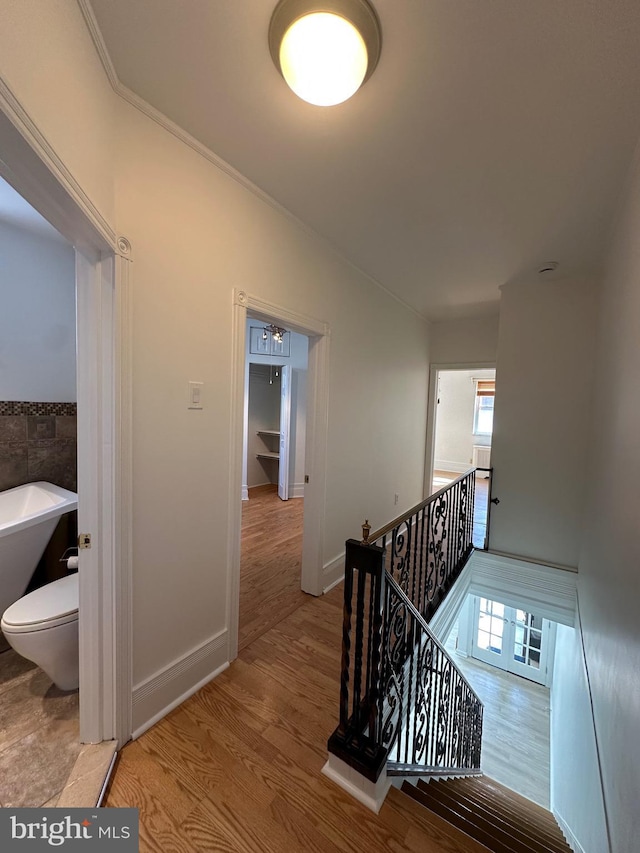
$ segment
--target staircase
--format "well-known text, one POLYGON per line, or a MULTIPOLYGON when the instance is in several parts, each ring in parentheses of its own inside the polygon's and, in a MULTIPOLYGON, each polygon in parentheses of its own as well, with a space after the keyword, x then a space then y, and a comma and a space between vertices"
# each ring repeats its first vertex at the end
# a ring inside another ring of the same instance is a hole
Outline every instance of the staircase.
POLYGON ((403 792, 495 853, 572 853, 570 848, 550 812, 487 777, 483 776, 423 782, 419 780, 416 785, 405 781, 402 786, 403 792))

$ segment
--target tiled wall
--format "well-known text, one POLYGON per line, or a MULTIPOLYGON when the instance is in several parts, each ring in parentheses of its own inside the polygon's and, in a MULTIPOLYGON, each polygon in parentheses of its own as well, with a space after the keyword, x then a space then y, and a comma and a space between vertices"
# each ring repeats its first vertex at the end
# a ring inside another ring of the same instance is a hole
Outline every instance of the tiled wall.
POLYGON ((77 488, 77 455, 76 403, 10 402, 0 402, 0 491, 34 481, 47 481, 75 492, 77 488))

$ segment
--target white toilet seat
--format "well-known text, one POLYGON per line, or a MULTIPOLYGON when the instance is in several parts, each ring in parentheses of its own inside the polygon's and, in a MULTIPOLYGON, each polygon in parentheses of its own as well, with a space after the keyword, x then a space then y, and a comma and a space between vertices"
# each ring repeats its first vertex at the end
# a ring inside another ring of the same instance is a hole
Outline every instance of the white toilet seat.
POLYGON ((79 597, 78 574, 76 573, 50 583, 28 594, 13 604, 4 612, 0 625, 4 634, 31 633, 49 629, 73 622, 78 620, 79 597))

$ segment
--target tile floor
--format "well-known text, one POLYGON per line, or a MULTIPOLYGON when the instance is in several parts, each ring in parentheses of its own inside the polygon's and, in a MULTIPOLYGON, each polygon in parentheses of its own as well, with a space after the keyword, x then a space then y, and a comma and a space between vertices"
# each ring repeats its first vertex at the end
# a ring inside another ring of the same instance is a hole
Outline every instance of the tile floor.
POLYGON ((78 691, 64 692, 55 687, 42 670, 10 649, 0 653, 0 807, 37 807, 53 804, 64 787, 83 746, 79 743, 79 712, 78 691))

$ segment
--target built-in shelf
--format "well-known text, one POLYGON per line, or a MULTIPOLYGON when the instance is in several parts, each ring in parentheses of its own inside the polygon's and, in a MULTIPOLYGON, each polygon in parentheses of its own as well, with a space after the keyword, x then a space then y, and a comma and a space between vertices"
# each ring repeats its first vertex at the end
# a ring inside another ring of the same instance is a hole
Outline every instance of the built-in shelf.
POLYGON ((276 430, 258 430, 257 433, 259 435, 275 436, 279 437, 280 436, 280 432, 276 430))
POLYGON ((279 453, 273 452, 261 452, 256 454, 256 458, 260 459, 261 458, 276 460, 279 460, 279 453))

